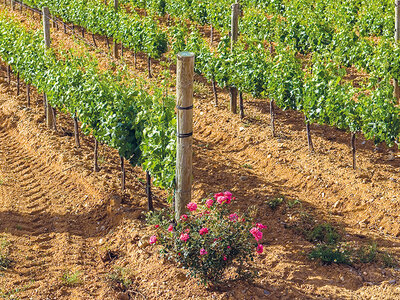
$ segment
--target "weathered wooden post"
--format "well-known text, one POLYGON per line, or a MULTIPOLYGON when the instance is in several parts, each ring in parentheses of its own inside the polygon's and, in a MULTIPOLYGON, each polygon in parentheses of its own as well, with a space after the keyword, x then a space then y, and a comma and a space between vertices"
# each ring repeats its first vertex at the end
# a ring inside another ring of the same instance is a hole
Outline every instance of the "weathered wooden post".
MULTIPOLYGON (((396 46, 398 46, 397 43, 398 44, 400 37, 400 0, 395 0, 395 40, 396 46)), ((394 92, 394 96, 398 101, 400 104, 400 90, 399 83, 397 79, 393 79, 394 92)))
POLYGON ((234 44, 237 42, 238 38, 238 29, 239 13, 240 5, 237 1, 236 3, 232 4, 231 24, 231 51, 233 51, 234 44))
POLYGON ((177 56, 177 83, 176 87, 177 93, 177 139, 176 174, 175 212, 175 217, 178 222, 187 205, 191 200, 192 172, 192 146, 193 124, 193 90, 194 68, 194 63, 195 57, 193 53, 189 52, 180 52, 177 56))
MULTIPOLYGON (((43 19, 44 37, 44 41, 46 49, 49 49, 51 45, 50 40, 50 24, 49 19, 50 21, 50 15, 49 8, 47 7, 43 7, 42 12, 43 10, 43 19)), ((46 113, 46 123, 48 127, 49 128, 53 129, 55 126, 55 114, 53 108, 49 105, 48 100, 46 95, 44 94, 46 105, 45 109, 46 113)))
MULTIPOLYGON (((231 52, 233 52, 234 45, 237 41, 238 37, 238 30, 239 10, 239 3, 235 2, 232 6, 231 25, 231 52)), ((237 112, 237 99, 238 91, 236 87, 230 87, 230 108, 232 113, 236 114, 237 112)))
MULTIPOLYGON (((118 44, 114 36, 113 41, 114 39, 113 46, 113 55, 117 60, 118 58, 118 44)), ((118 11, 118 0, 114 0, 114 8, 117 13, 118 11)))

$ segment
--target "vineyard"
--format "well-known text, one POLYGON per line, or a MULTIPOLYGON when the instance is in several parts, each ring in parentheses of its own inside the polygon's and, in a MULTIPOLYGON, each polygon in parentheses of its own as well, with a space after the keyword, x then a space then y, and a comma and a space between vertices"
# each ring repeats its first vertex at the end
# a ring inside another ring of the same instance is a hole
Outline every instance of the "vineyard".
POLYGON ((309 299, 395 299, 400 297, 400 209, 399 205, 400 163, 398 149, 400 138, 400 48, 397 44, 400 30, 400 4, 391 0, 362 1, 344 0, 335 2, 300 0, 183 1, 169 0, 6 0, 0 4, 0 298, 11 299, 309 299), (191 58, 192 52, 195 66, 185 65, 191 58), (193 67, 195 81, 187 79, 193 67))

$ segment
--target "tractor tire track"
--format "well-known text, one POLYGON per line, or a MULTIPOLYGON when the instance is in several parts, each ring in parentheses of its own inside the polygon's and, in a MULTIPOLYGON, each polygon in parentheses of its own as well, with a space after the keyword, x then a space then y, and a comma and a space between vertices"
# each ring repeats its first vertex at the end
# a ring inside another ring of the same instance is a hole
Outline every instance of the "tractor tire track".
MULTIPOLYGON (((23 297, 34 297, 54 299, 67 298, 73 296, 61 278, 64 274, 78 272, 81 280, 97 282, 102 270, 95 258, 97 257, 97 251, 94 243, 97 242, 95 214, 75 215, 70 208, 74 199, 83 199, 86 191, 65 174, 60 173, 50 165, 45 164, 18 141, 17 131, 0 122, 0 175, 8 181, 6 192, 0 195, 0 233, 7 233, 17 237, 13 242, 14 255, 18 257, 22 255, 24 259, 15 259, 10 278, 9 286, 23 288, 22 292, 17 295, 23 297), (2 208, 1 203, 12 203, 11 208, 2 208), (58 275, 55 279, 54 274, 58 275)), ((79 291, 79 295, 93 299, 100 298, 95 291, 86 291, 78 284, 74 289, 79 291)))

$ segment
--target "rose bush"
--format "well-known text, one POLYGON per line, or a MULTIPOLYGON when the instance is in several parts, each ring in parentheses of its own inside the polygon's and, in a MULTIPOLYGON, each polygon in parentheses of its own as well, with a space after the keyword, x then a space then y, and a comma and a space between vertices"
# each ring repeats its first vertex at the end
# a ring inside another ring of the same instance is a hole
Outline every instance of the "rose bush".
MULTIPOLYGON (((191 276, 198 277, 203 283, 216 282, 221 280, 224 272, 228 267, 233 265, 242 266, 245 261, 253 260, 255 253, 262 253, 264 249, 262 243, 262 230, 267 227, 259 223, 255 224, 253 221, 255 210, 251 209, 244 213, 231 213, 229 209, 230 203, 236 199, 228 192, 215 194, 213 199, 206 199, 199 203, 188 203, 188 213, 182 216, 177 224, 173 224, 173 211, 161 213, 157 212, 148 214, 147 218, 148 222, 154 224, 157 231, 151 239, 151 244, 161 246, 161 253, 184 268, 188 270, 191 276)), ((242 271, 240 266, 237 270, 239 276, 242 271)))

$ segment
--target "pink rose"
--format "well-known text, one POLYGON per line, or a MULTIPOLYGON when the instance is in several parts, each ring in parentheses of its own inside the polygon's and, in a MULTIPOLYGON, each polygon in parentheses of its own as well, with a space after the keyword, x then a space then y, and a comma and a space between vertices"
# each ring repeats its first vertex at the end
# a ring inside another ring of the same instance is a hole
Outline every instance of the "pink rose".
POLYGON ((205 255, 209 253, 203 248, 201 248, 200 251, 200 255, 205 255))
POLYGON ((217 202, 222 205, 222 204, 227 202, 228 200, 229 199, 225 196, 218 196, 217 198, 217 202))
POLYGON ((186 233, 182 233, 180 236, 180 240, 185 242, 189 239, 189 235, 186 233))
POLYGON ((197 204, 193 202, 190 202, 187 206, 187 207, 189 210, 189 211, 193 212, 191 211, 196 211, 197 209, 197 204))
POLYGON ((261 254, 262 252, 263 254, 263 245, 262 244, 258 244, 257 247, 257 253, 261 254))
POLYGON ((168 230, 170 232, 174 231, 173 230, 173 226, 171 225, 169 225, 168 230))
POLYGON ((256 240, 257 241, 261 240, 263 235, 261 231, 258 231, 260 230, 256 227, 253 227, 250 231, 250 232, 254 237, 256 240))
POLYGON ((224 197, 225 196, 230 199, 232 199, 232 193, 228 191, 225 191, 224 193, 224 197))
POLYGON ((220 196, 224 196, 224 194, 222 193, 218 193, 214 195, 215 200, 216 199, 220 196))
POLYGON ((227 258, 224 254, 223 259, 225 262, 227 259, 227 258))
POLYGON ((230 217, 228 217, 230 221, 235 222, 238 220, 238 215, 235 213, 232 214, 228 216, 230 217))
POLYGON ((155 244, 157 241, 157 237, 154 235, 150 237, 150 239, 149 243, 151 244, 155 244))
POLYGON ((232 247, 228 246, 227 245, 227 249, 230 249, 232 247))
POLYGON ((184 232, 187 233, 191 232, 190 231, 190 228, 186 228, 184 232))
POLYGON ((209 211, 205 211, 204 214, 206 215, 212 213, 209 211))
POLYGON ((200 235, 207 234, 209 232, 208 228, 204 228, 206 227, 202 228, 201 228, 199 232, 200 235))
POLYGON ((260 223, 257 223, 256 226, 260 229, 265 229, 268 227, 260 223))
POLYGON ((211 208, 214 202, 215 201, 211 199, 207 199, 209 200, 206 200, 206 206, 209 208, 211 208))
POLYGON ((159 225, 157 224, 156 223, 155 228, 159 228, 159 225))
POLYGON ((180 219, 182 221, 186 221, 188 218, 189 217, 185 214, 181 216, 180 219))

